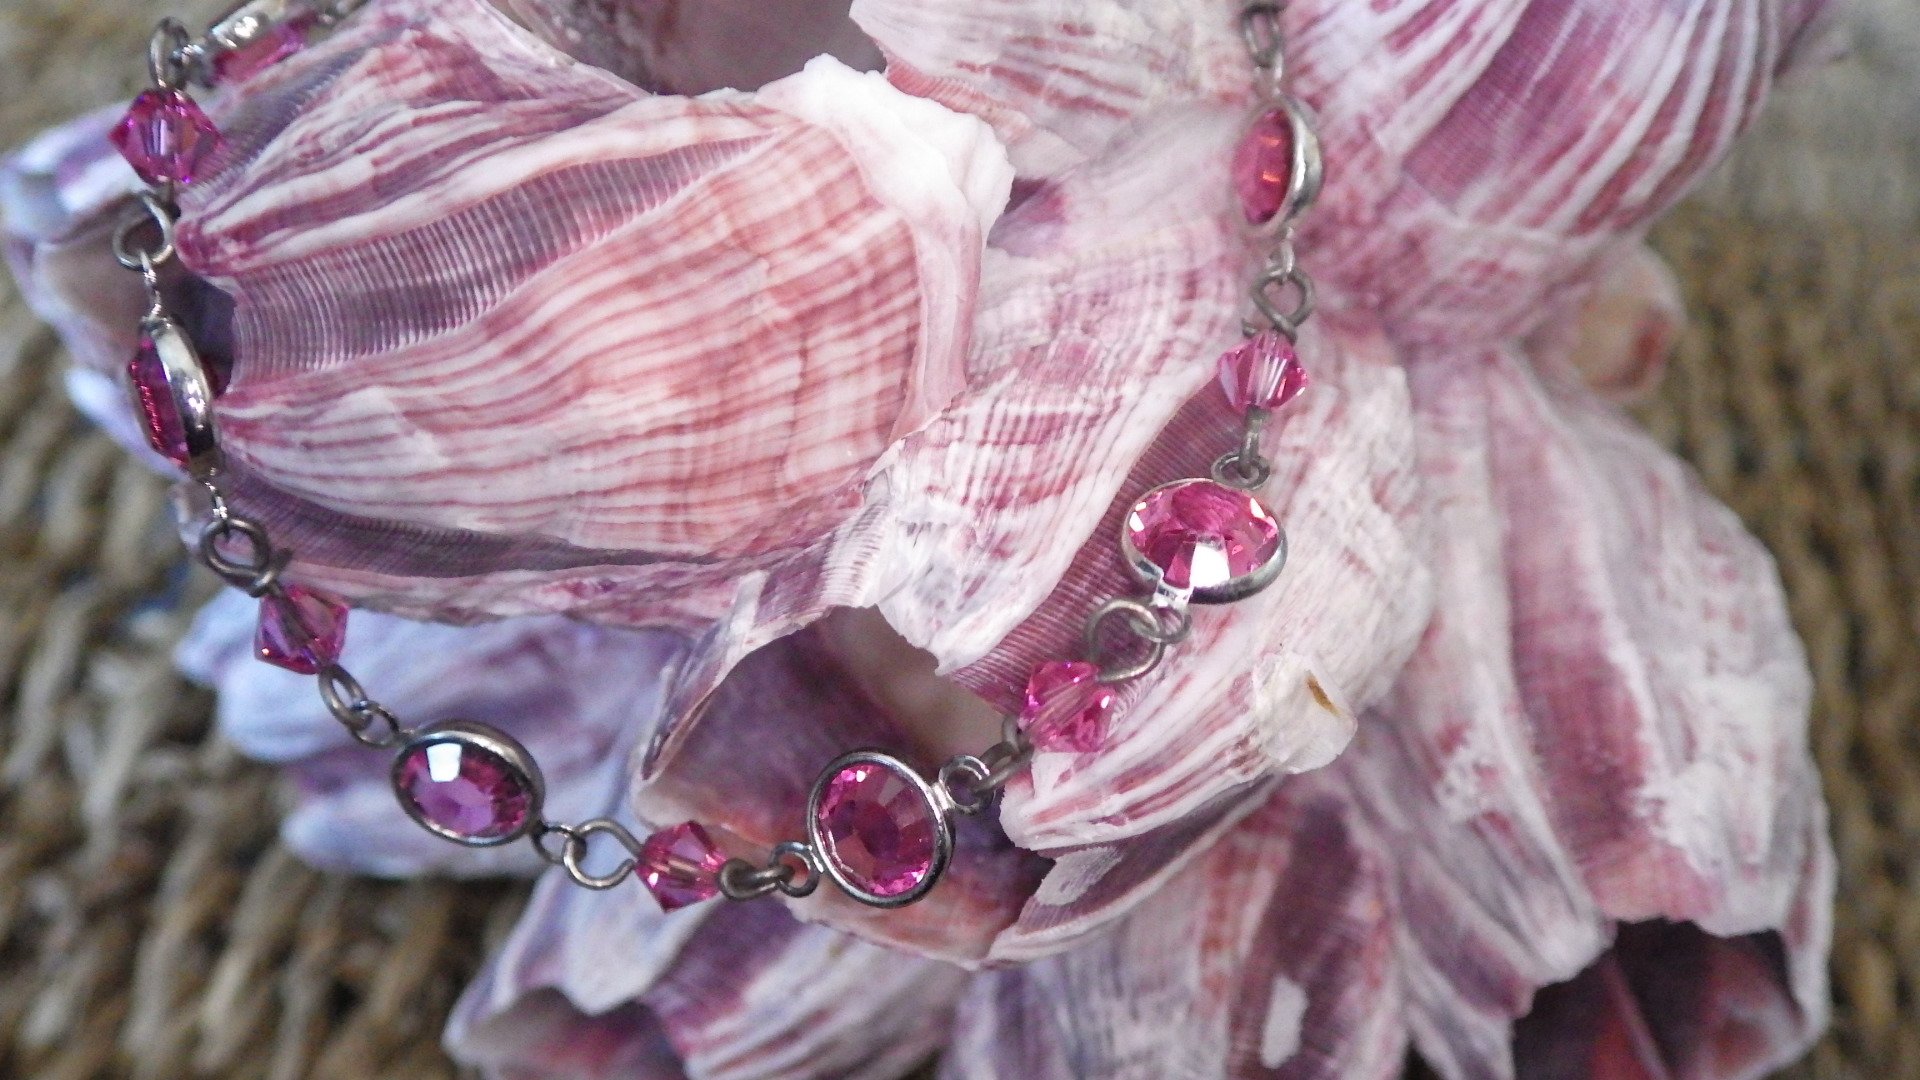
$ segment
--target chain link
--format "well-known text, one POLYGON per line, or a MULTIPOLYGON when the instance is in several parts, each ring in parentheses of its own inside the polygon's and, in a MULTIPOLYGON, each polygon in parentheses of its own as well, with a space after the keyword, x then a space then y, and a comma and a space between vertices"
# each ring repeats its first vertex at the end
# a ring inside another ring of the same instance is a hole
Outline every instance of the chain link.
POLYGON ((318 687, 323 700, 331 715, 346 728, 354 739, 362 745, 379 749, 391 748, 411 738, 416 732, 402 725, 395 714, 387 707, 372 699, 354 676, 338 663, 322 666, 316 674, 318 687))
POLYGON ((248 519, 234 515, 222 497, 200 534, 198 545, 200 561, 226 582, 257 598, 279 590, 279 579, 290 559, 290 554, 274 548, 264 527, 248 519))
POLYGON ((1110 684, 1136 679, 1154 670, 1163 660, 1168 647, 1185 641, 1192 630, 1191 615, 1185 605, 1173 602, 1151 603, 1128 597, 1107 600, 1088 619, 1083 630, 1083 646, 1089 659, 1099 666, 1099 681, 1110 684), (1107 625, 1116 618, 1120 620, 1120 626, 1146 647, 1130 662, 1117 657, 1107 647, 1107 625), (1170 626, 1165 620, 1169 615, 1174 619, 1170 626))
POLYGON ((137 208, 117 227, 112 237, 112 250, 117 261, 123 268, 144 273, 150 273, 167 264, 175 257, 175 214, 169 202, 152 190, 139 194, 137 208), (152 247, 135 247, 134 233, 149 225, 157 226, 159 245, 152 247))
POLYGON ((722 865, 718 875, 718 885, 723 895, 734 900, 751 900, 777 891, 791 898, 805 898, 816 890, 822 875, 811 847, 798 841, 783 841, 773 848, 766 863, 760 867, 740 858, 730 859, 722 865))
POLYGON ((1244 413, 1241 441, 1237 448, 1222 455, 1213 462, 1210 472, 1215 480, 1230 487, 1246 490, 1258 489, 1271 477, 1272 466, 1264 457, 1260 448, 1261 435, 1270 414, 1266 409, 1252 407, 1244 413))
POLYGON ((1243 323, 1243 330, 1250 336, 1266 329, 1276 330, 1292 341, 1297 340, 1300 328, 1314 312, 1317 303, 1313 281, 1297 264, 1292 251, 1291 242, 1287 242, 1263 268, 1249 288, 1249 296, 1256 314, 1243 323), (1290 298, 1293 304, 1289 309, 1282 306, 1290 298))
POLYGON ((574 882, 584 887, 598 891, 614 888, 631 876, 643 851, 642 842, 618 822, 608 818, 596 818, 571 827, 543 822, 535 836, 535 847, 544 857, 552 859, 541 840, 549 833, 560 833, 564 837, 558 857, 558 862, 574 882), (584 866, 593 836, 603 834, 610 836, 628 854, 610 872, 595 875, 584 866))
POLYGON ((964 814, 977 814, 987 807, 993 794, 1032 759, 1034 748, 1014 716, 1002 715, 1001 740, 977 755, 957 755, 943 764, 937 773, 937 783, 955 809, 964 814))

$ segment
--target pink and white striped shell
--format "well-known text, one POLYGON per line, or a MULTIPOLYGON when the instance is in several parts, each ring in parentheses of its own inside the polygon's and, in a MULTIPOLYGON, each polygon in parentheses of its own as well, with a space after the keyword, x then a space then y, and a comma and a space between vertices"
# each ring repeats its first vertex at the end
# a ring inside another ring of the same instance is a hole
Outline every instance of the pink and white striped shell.
MULTIPOLYGON (((1319 113, 1330 177, 1298 243, 1321 288, 1321 314, 1300 344, 1316 384, 1268 439, 1276 475, 1261 493, 1291 534, 1292 562, 1273 590, 1197 620, 1195 638, 1132 695, 1105 750, 1043 758, 1008 790, 996 823, 965 829, 949 878, 921 905, 877 914, 829 896, 658 914, 637 893, 582 896, 550 878, 453 1023, 451 1046, 499 1076, 894 1076, 942 1044, 950 1077, 1395 1076, 1410 1046, 1448 1077, 1533 1077, 1544 1060, 1589 1076, 1749 1077, 1796 1054, 1822 1025, 1831 859, 1804 733, 1808 681, 1768 557, 1686 472, 1578 381, 1624 393, 1658 366, 1623 317, 1672 328, 1671 284, 1636 246, 1640 230, 1726 149, 1824 4, 1807 0, 1297 0, 1286 12, 1293 86, 1319 113)), ((744 852, 794 834, 814 772, 842 750, 878 743, 925 762, 986 744, 1033 662, 1070 651, 1086 611, 1126 582, 1111 541, 1120 508, 1153 483, 1203 472, 1238 423, 1211 389, 1212 357, 1237 339, 1240 290, 1253 262, 1227 197, 1226 166, 1252 77, 1226 0, 855 0, 848 15, 822 3, 592 6, 549 0, 376 0, 337 35, 210 104, 231 148, 183 201, 181 302, 234 375, 217 410, 237 475, 233 499, 300 555, 291 574, 405 619, 356 617, 363 668, 386 650, 436 661, 383 673, 424 716, 565 685, 506 708, 574 805, 660 823, 696 816, 744 852)), ((99 117, 23 150, 7 173, 8 249, 30 295, 92 372, 120 365, 140 299, 102 246, 131 178, 96 143, 99 117)), ((190 667, 224 688, 229 731, 307 778, 290 837, 321 861, 389 874, 454 866, 370 814, 380 766, 355 771, 318 707, 288 709, 217 607, 189 646, 190 667)))

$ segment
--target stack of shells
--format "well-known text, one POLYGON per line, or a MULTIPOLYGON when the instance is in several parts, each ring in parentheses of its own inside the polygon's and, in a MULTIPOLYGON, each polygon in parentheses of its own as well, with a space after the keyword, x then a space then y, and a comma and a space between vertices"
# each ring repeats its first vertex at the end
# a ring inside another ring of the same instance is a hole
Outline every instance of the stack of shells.
MULTIPOLYGON (((1448 1077, 1533 1075, 1572 1061, 1593 1074, 1755 1075, 1792 1057, 1823 1024, 1831 860, 1804 738, 1806 679, 1766 553, 1588 386, 1629 389, 1653 368, 1633 345, 1591 350, 1596 309, 1670 328, 1676 317, 1637 235, 1726 149, 1825 7, 1809 0, 1707 0, 1701 4, 1297 0, 1287 11, 1293 88, 1316 107, 1334 176, 1298 243, 1320 277, 1323 316, 1298 342, 1317 384, 1264 444, 1275 475, 1256 492, 1297 548, 1277 586, 1205 621, 1160 671, 1110 698, 1069 665, 1086 611, 1128 575, 1113 538, 1154 483, 1202 473, 1243 424, 1235 406, 1304 378, 1271 339, 1240 348, 1249 179, 1270 147, 1237 142, 1252 92, 1233 7, 1200 0, 972 0, 783 6, 783 35, 739 33, 723 3, 677 24, 537 0, 384 0, 205 104, 221 135, 181 193, 181 277, 164 283, 215 374, 233 498, 297 555, 289 580, 363 609, 342 655, 411 710, 479 718, 538 752, 555 814, 702 823, 712 846, 746 856, 796 832, 812 772, 853 745, 883 745, 928 761, 992 738, 1003 710, 1056 746, 1007 787, 991 821, 965 821, 945 883, 913 907, 874 913, 834 898, 660 910, 549 879, 452 1021, 449 1047, 499 1075, 887 1076, 941 1045, 952 1077, 1396 1076, 1411 1046, 1448 1077), (1246 208, 1195 176, 1238 177, 1246 208), (835 52, 798 69, 773 51, 835 52)), ((529 852, 442 850, 393 815, 389 783, 269 666, 237 663, 261 644, 251 603, 223 597, 202 618, 182 662, 220 689, 229 734, 301 780, 288 839, 322 865, 387 874, 537 871, 529 852)), ((18 276, 80 361, 74 393, 111 428, 130 430, 116 390, 142 301, 106 250, 134 183, 102 150, 117 109, 28 146, 0 184, 18 276)), ((330 641, 325 610, 282 621, 284 654, 330 641)))

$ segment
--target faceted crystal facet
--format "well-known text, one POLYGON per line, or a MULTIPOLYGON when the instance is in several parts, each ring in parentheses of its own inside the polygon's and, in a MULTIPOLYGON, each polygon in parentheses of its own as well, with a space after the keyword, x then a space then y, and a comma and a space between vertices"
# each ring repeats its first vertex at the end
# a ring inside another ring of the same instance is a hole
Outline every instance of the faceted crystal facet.
POLYGON ((841 767, 827 782, 815 814, 821 845, 820 856, 857 889, 881 898, 899 897, 915 889, 932 873, 938 849, 936 813, 918 786, 909 778, 884 765, 860 760, 841 767))
POLYGON ((498 753, 452 735, 416 743, 406 751, 395 774, 398 794, 412 812, 452 838, 467 841, 491 841, 518 834, 526 825, 531 811, 533 782, 530 777, 498 753))
POLYGON ((1098 680, 1098 667, 1083 661, 1053 661, 1036 666, 1026 687, 1019 725, 1038 750, 1086 753, 1100 749, 1105 740, 1115 701, 1114 689, 1098 680))
POLYGON ((637 876, 653 895, 664 911, 672 911, 713 897, 719 893, 718 874, 727 857, 714 845, 706 830, 696 822, 689 821, 653 833, 644 842, 637 866, 637 876))
POLYGON ((267 28, 261 36, 239 48, 221 52, 212 62, 216 82, 226 84, 243 81, 302 49, 306 44, 307 20, 295 20, 280 23, 267 28))
POLYGON ((153 339, 143 333, 134 357, 129 364, 128 373, 134 393, 134 403, 148 441, 155 451, 183 468, 188 465, 190 457, 184 423, 166 378, 165 368, 153 339))
POLYGON ((1159 570, 1165 583, 1177 589, 1209 589, 1256 573, 1280 554, 1282 541, 1279 524, 1252 494, 1208 480, 1195 479, 1176 482, 1150 491, 1131 509, 1125 524, 1130 545, 1159 570))
POLYGON ((1239 346, 1223 354, 1219 362, 1219 381, 1230 403, 1237 409, 1257 408, 1271 410, 1285 406, 1309 386, 1309 377, 1292 343, 1279 331, 1267 330, 1255 335, 1239 346))
POLYGON ((220 133, 194 100, 176 89, 156 88, 140 93, 110 135, 115 146, 143 180, 150 184, 176 183, 189 185, 221 143, 220 133))
POLYGON ((1234 187, 1247 221, 1252 224, 1262 224, 1272 219, 1284 206, 1294 167, 1294 139, 1290 118, 1284 110, 1270 110, 1256 119, 1237 148, 1232 165, 1234 187))
POLYGON ((300 674, 315 674, 323 667, 337 662, 345 639, 348 610, 343 603, 325 594, 295 586, 286 586, 282 592, 267 594, 262 600, 255 642, 256 655, 261 660, 300 674))

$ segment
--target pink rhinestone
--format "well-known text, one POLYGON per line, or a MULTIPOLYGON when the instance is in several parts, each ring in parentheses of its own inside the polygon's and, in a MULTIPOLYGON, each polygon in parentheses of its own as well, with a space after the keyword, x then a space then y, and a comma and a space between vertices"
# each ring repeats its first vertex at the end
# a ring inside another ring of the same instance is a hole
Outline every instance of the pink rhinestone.
POLYGON ((1273 218, 1283 207, 1293 171, 1294 138, 1290 119, 1283 110, 1273 110, 1263 114, 1255 120, 1236 150, 1232 165, 1234 186, 1247 221, 1252 224, 1262 224, 1273 218))
POLYGON ((463 741, 451 738, 419 742, 406 751, 397 772, 397 791, 419 815, 447 833, 464 840, 495 840, 516 834, 526 825, 531 805, 532 780, 498 754, 463 741))
POLYGON ((816 824, 823 841, 821 855, 859 889, 879 897, 896 897, 910 892, 931 874, 936 855, 936 822, 933 809, 912 781, 889 768, 870 762, 856 762, 843 767, 829 779, 816 812, 816 824))
POLYGON ((1280 528, 1267 509, 1249 493, 1208 480, 1177 481, 1149 492, 1131 509, 1125 526, 1132 546, 1161 571, 1166 583, 1176 588, 1206 589, 1256 572, 1277 555, 1281 542, 1280 528))
POLYGON ((653 833, 644 841, 636 872, 664 911, 671 911, 711 898, 719 893, 718 874, 727 857, 717 849, 705 829, 696 822, 689 821, 653 833))
POLYGON ((186 467, 190 457, 184 424, 167 381, 164 366, 152 337, 142 333, 136 354, 129 364, 128 375, 134 390, 134 399, 144 432, 153 449, 177 465, 186 467))
POLYGON ((1284 406, 1306 389, 1310 381, 1292 343, 1278 331, 1266 330, 1219 357, 1219 381, 1230 403, 1237 409, 1257 408, 1271 410, 1284 406))
POLYGON ((166 182, 191 183, 210 155, 220 147, 223 138, 196 102, 178 90, 154 88, 138 95, 109 138, 141 178, 152 185, 166 182))
POLYGON ((345 638, 348 610, 344 604, 325 594, 289 585, 282 593, 270 593, 262 599, 255 645, 256 656, 261 660, 300 674, 312 674, 338 660, 345 638))
POLYGON ((1091 752, 1099 749, 1104 743, 1115 701, 1114 689, 1098 681, 1098 667, 1083 661, 1054 661, 1036 666, 1027 684, 1019 724, 1039 751, 1091 752))
POLYGON ((223 84, 245 81, 261 71, 300 51, 306 44, 307 21, 289 21, 272 26, 258 39, 240 48, 219 53, 212 64, 216 81, 223 84))

